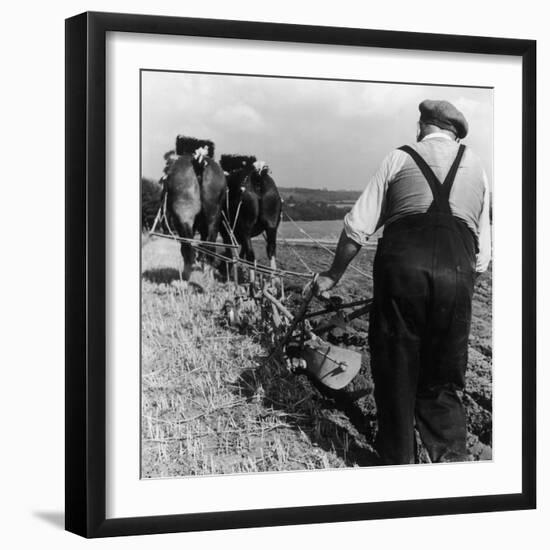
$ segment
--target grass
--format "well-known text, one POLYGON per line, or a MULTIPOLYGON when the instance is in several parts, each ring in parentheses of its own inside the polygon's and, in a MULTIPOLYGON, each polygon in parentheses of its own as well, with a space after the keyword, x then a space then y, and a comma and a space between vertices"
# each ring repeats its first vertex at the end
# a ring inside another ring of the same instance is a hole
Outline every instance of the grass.
MULTIPOLYGON (((222 311, 226 303, 235 300, 235 286, 215 280, 211 270, 193 272, 190 282, 180 281, 181 259, 178 246, 167 239, 144 239, 142 249, 142 475, 149 478, 365 466, 374 465, 376 461, 372 446, 376 423, 368 354, 364 353, 361 374, 342 392, 327 392, 305 377, 291 374, 281 365, 266 362, 270 344, 262 325, 254 318, 247 328, 240 331, 228 326, 222 311)), ((478 284, 474 306, 475 315, 471 343, 471 367, 468 373, 468 391, 465 397, 471 434, 469 444, 473 459, 490 457, 491 429, 491 282, 489 276, 478 284)), ((330 262, 330 255, 304 246, 297 246, 292 254, 289 245, 279 244, 279 266, 304 272, 303 260, 313 270, 325 269, 330 262)), ((336 292, 349 300, 371 295, 372 280, 349 269, 336 292)), ((358 318, 344 334, 332 334, 332 338, 358 350, 364 349, 368 321, 358 318)), ((315 237, 324 239, 332 233, 333 222, 301 222, 308 232, 316 231, 315 237)), ((287 288, 291 308, 298 302, 297 293, 305 281, 297 278, 288 280, 287 288)), ((373 251, 366 248, 355 261, 364 271, 371 272, 373 251)), ((264 244, 258 240, 255 245, 259 262, 265 262, 264 244)))
MULTIPOLYGON (((211 273, 193 272, 191 286, 173 276, 180 264, 171 242, 158 239, 146 243, 143 250, 142 315, 142 440, 143 444, 142 473, 144 477, 162 477, 183 475, 231 473, 340 467, 361 463, 359 442, 353 442, 348 429, 340 427, 338 417, 342 414, 324 406, 325 399, 306 379, 289 373, 284 367, 265 363, 268 351, 263 335, 252 330, 242 334, 224 325, 223 304, 234 297, 234 286, 214 281, 211 273), (199 284, 203 292, 196 292, 199 284)), ((368 457, 370 449, 363 438, 362 447, 368 457)))

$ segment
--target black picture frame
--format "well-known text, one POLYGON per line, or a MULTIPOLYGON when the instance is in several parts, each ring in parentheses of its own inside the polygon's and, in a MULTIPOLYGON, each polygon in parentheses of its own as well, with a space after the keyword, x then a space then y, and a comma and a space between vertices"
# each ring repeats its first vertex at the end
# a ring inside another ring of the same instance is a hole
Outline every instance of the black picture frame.
POLYGON ((536 173, 536 41, 479 37, 219 20, 104 13, 84 13, 66 20, 66 529, 84 537, 95 537, 254 527, 528 509, 536 507, 536 173), (522 489, 520 493, 450 498, 318 506, 106 519, 106 441, 106 359, 106 154, 105 149, 106 35, 108 31, 357 46, 518 56, 522 62, 522 263, 522 489))

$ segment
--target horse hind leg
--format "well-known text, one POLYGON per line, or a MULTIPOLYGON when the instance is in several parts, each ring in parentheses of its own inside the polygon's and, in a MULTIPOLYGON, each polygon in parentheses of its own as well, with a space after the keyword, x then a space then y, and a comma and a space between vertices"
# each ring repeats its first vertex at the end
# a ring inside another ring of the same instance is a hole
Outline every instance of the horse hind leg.
MULTIPOLYGON (((202 244, 201 247, 204 251, 202 254, 203 260, 203 272, 205 268, 205 264, 211 266, 211 268, 219 270, 221 260, 215 257, 214 254, 217 254, 217 249, 215 246, 207 244, 202 244)), ((207 243, 215 243, 218 235, 218 225, 215 220, 213 220, 201 227, 201 240, 207 243)))
MULTIPOLYGON (((183 260, 183 267, 182 276, 183 280, 188 281, 190 277, 195 259, 195 252, 190 243, 182 242, 180 248, 183 260)), ((192 239, 194 235, 193 224, 186 222, 178 222, 176 225, 179 236, 188 239, 192 239)))
POLYGON ((249 268, 249 274, 250 286, 253 290, 255 283, 255 270, 253 266, 255 262, 255 255, 254 250, 252 245, 252 241, 250 236, 249 236, 242 240, 241 247, 240 257, 247 260, 251 264, 252 264, 249 268))
POLYGON ((276 236, 277 228, 266 228, 266 251, 269 262, 272 269, 276 269, 276 262, 275 258, 276 254, 276 236))
POLYGON ((181 252, 183 259, 183 267, 182 276, 183 280, 188 281, 190 278, 195 259, 195 252, 193 248, 190 244, 186 243, 181 243, 181 252))
MULTIPOLYGON (((200 268, 204 273, 206 263, 210 260, 210 255, 204 250, 208 251, 209 247, 205 246, 205 245, 201 243, 196 254, 196 261, 200 263, 200 268)), ((206 238, 207 234, 206 227, 203 220, 199 220, 196 225, 196 229, 198 229, 201 241, 205 241, 208 239, 206 238)))
MULTIPOLYGON (((276 255, 276 238, 277 228, 266 228, 266 251, 270 266, 270 267, 274 272, 277 270, 276 255)), ((284 287, 282 283, 282 280, 273 273, 272 276, 272 283, 274 287, 280 289, 280 293, 283 298, 284 296, 284 287)))
MULTIPOLYGON (((233 272, 234 282, 238 284, 237 271, 237 265, 234 260, 234 249, 230 248, 226 248, 222 255, 227 259, 225 261, 221 260, 218 266, 219 273, 223 276, 225 275, 228 283, 230 279, 230 266, 233 266, 233 272)), ((220 230, 224 244, 232 246, 233 242, 225 225, 225 224, 221 223, 220 230)))

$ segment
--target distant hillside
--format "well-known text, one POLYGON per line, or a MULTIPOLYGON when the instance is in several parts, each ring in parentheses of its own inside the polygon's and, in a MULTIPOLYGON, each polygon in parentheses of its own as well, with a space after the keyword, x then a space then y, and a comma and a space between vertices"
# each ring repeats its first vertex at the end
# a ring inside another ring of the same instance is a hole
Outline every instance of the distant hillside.
POLYGON ((333 220, 342 219, 351 208, 360 195, 360 191, 318 189, 300 188, 292 188, 278 187, 279 191, 284 201, 283 210, 296 220, 308 221, 319 220, 333 220))
MULTIPOLYGON (((361 192, 357 191, 337 191, 322 189, 290 188, 278 188, 284 201, 283 209, 293 220, 301 221, 342 220, 345 215, 351 208, 361 192)), ((142 226, 148 228, 152 226, 160 204, 162 188, 156 181, 148 178, 142 178, 142 226)))
POLYGON ((328 203, 332 203, 344 201, 351 201, 355 202, 360 195, 362 191, 340 190, 314 189, 295 187, 278 187, 279 192, 285 201, 292 196, 296 202, 301 202, 318 201, 328 203))

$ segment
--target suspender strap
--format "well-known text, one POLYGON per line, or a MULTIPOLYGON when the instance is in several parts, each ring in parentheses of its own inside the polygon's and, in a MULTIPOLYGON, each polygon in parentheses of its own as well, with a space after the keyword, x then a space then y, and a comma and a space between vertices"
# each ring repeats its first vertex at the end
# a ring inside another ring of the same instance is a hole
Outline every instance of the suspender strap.
POLYGON ((457 155, 442 185, 439 180, 430 167, 423 158, 416 150, 407 145, 398 148, 410 155, 424 176, 431 189, 434 201, 429 211, 435 211, 452 215, 449 203, 450 192, 455 179, 465 149, 465 145, 460 145, 457 155))
POLYGON ((451 189, 455 179, 461 161, 465 150, 465 145, 460 145, 457 155, 442 185, 442 191, 447 202, 448 203, 449 198, 451 189))
POLYGON ((437 211, 443 211, 444 208, 441 202, 440 190, 441 184, 437 177, 421 155, 414 149, 407 145, 398 148, 411 156, 424 176, 431 189, 434 201, 434 205, 437 211))

